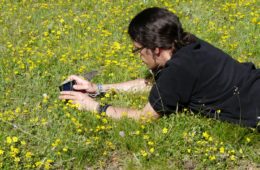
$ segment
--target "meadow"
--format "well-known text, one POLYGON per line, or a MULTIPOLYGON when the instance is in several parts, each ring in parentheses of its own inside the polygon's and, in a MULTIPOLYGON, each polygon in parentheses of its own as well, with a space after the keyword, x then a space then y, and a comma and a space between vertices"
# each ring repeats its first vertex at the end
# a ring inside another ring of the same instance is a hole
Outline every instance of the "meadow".
MULTIPOLYGON (((259 69, 260 65, 260 43, 259 39, 260 18, 260 2, 256 0, 117 0, 110 1, 106 0, 0 0, 0 169, 142 169, 260 169, 260 135, 254 128, 246 128, 236 125, 205 118, 199 115, 194 115, 187 110, 156 120, 146 120, 136 121, 129 119, 113 120, 104 115, 78 110, 75 105, 58 100, 59 91, 58 86, 71 74, 82 75, 93 70, 99 70, 99 74, 91 81, 97 83, 114 83, 144 77, 149 73, 138 55, 132 55, 133 44, 127 34, 128 23, 138 12, 147 7, 157 6, 167 8, 178 15, 185 29, 203 39, 222 49, 240 62, 253 62, 259 69)), ((98 98, 99 102, 107 102, 113 105, 141 109, 147 102, 148 92, 138 93, 119 93, 112 89, 105 95, 98 98)))

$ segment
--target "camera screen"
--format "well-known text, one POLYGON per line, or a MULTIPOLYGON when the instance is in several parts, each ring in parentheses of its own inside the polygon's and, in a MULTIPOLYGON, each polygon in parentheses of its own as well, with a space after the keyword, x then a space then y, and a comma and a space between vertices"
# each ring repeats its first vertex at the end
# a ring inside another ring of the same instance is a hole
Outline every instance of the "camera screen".
POLYGON ((74 81, 70 81, 66 83, 61 85, 62 86, 59 86, 60 91, 73 91, 73 85, 77 83, 74 81))

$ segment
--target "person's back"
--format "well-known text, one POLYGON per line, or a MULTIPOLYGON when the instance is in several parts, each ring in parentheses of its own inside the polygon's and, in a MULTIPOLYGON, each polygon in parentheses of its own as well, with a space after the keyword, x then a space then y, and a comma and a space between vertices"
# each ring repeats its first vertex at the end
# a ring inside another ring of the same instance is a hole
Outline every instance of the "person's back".
MULTIPOLYGON (((183 106, 187 106, 194 111, 199 112, 209 117, 214 117, 230 121, 235 123, 239 123, 251 126, 256 126, 256 120, 260 110, 260 104, 257 103, 258 99, 248 95, 251 91, 252 82, 257 78, 256 74, 252 74, 252 72, 256 71, 253 64, 249 63, 245 64, 238 62, 222 51, 206 42, 199 39, 197 41, 183 48, 176 52, 161 73, 162 77, 167 77, 162 74, 168 75, 167 86, 170 86, 174 89, 167 91, 165 96, 163 89, 160 95, 163 98, 167 98, 164 100, 165 108, 172 111, 176 109, 176 105, 170 104, 166 101, 177 97, 179 99, 172 100, 183 106)), ((157 84, 162 87, 161 83, 167 84, 164 81, 157 77, 157 84)), ((259 93, 256 97, 260 96, 260 90, 253 93, 259 93)))

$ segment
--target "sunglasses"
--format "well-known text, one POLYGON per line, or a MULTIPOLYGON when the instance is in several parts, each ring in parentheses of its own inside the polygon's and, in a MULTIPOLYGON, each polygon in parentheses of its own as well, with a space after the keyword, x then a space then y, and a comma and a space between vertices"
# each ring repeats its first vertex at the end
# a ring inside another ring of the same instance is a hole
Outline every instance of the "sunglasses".
POLYGON ((132 51, 132 53, 136 53, 135 54, 140 52, 146 47, 142 47, 138 48, 134 48, 132 51))

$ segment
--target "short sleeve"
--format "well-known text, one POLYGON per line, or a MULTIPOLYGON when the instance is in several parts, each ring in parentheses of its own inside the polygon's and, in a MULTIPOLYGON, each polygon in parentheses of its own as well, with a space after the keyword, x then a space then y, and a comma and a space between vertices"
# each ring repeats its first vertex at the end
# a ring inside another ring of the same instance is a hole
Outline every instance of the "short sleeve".
POLYGON ((183 67, 179 64, 171 63, 170 65, 162 70, 160 74, 152 88, 150 92, 149 99, 149 101, 151 105, 156 112, 161 114, 164 115, 168 115, 185 106, 189 103, 196 80, 196 76, 192 67, 188 67, 188 66, 183 67))

